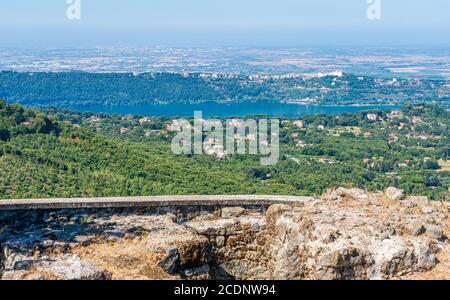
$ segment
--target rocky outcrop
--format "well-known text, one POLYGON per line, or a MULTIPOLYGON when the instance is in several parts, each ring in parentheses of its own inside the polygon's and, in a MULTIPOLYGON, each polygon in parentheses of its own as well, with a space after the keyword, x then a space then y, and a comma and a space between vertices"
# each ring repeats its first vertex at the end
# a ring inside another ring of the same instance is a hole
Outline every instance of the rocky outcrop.
POLYGON ((269 207, 218 207, 211 209, 193 210, 181 215, 169 208, 156 211, 136 210, 73 210, 0 212, 1 227, 0 238, 3 279, 170 279, 174 278, 199 279, 396 279, 428 273, 446 262, 436 258, 448 251, 449 207, 443 203, 433 203, 422 197, 406 197, 402 191, 391 188, 383 193, 367 193, 363 190, 340 188, 329 192, 318 199, 310 198, 290 204, 276 204, 269 207))
MULTIPOLYGON (((386 203, 382 194, 368 194, 361 190, 341 188, 322 196, 323 201, 308 203, 300 207, 292 207, 281 205, 272 206, 267 213, 270 242, 270 273, 274 279, 383 279, 400 278, 412 273, 425 271, 434 267, 437 262, 434 254, 447 244, 444 232, 447 228, 448 209, 446 205, 432 203, 414 198, 407 199, 422 207, 418 211, 415 207, 406 208, 400 203, 386 203), (423 207, 435 211, 430 214, 423 214, 423 207)), ((391 189, 387 193, 389 199, 398 201, 404 197, 391 189)))
POLYGON ((394 187, 389 187, 385 192, 385 196, 390 200, 397 201, 402 200, 405 195, 404 191, 400 189, 398 189, 394 187))
POLYGON ((111 273, 104 269, 97 266, 91 262, 83 261, 76 255, 63 255, 52 258, 47 257, 35 258, 27 258, 17 259, 12 268, 4 273, 2 279, 7 280, 21 280, 25 279, 30 280, 41 280, 45 279, 66 280, 107 280, 112 279, 111 273))

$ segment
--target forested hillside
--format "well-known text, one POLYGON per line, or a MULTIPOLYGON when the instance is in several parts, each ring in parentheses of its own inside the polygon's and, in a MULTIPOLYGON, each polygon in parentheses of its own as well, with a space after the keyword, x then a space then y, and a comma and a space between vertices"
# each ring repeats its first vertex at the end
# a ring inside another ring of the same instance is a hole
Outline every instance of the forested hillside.
POLYGON ((170 149, 170 141, 173 134, 166 129, 172 120, 161 118, 145 118, 137 116, 113 116, 48 109, 42 112, 0 102, 0 198, 107 196, 183 194, 257 194, 314 195, 323 193, 326 189, 339 186, 352 186, 365 188, 369 190, 382 190, 388 186, 397 186, 412 194, 428 196, 436 200, 447 200, 450 183, 449 146, 450 114, 447 108, 431 105, 405 106, 402 111, 388 112, 380 111, 334 116, 319 115, 306 117, 301 120, 283 120, 281 131, 281 161, 273 167, 261 167, 258 156, 228 156, 223 159, 205 155, 190 157, 173 155, 170 149))
POLYGON ((400 104, 406 101, 432 101, 450 105, 450 82, 444 80, 382 79, 349 75, 316 77, 284 77, 278 78, 266 77, 244 77, 232 75, 194 74, 152 73, 135 74, 129 73, 84 73, 80 72, 54 73, 32 73, 0 72, 0 97, 12 102, 36 106, 51 106, 66 107, 70 105, 102 105, 176 103, 193 103, 213 101, 218 102, 243 102, 254 101, 287 102, 315 104, 400 104))

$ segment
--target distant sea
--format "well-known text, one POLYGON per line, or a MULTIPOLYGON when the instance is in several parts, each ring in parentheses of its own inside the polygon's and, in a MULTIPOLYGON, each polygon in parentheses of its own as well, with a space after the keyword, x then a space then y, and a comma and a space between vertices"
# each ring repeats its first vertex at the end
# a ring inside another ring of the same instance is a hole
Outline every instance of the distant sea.
POLYGON ((321 114, 334 115, 346 112, 356 112, 375 109, 395 109, 401 106, 388 106, 390 105, 377 106, 373 105, 369 106, 337 106, 315 105, 305 105, 281 103, 242 103, 226 104, 211 102, 198 104, 176 104, 120 105, 111 106, 103 105, 78 105, 65 107, 65 109, 75 110, 85 112, 101 113, 125 115, 157 116, 174 117, 189 117, 193 116, 195 111, 202 111, 203 118, 218 117, 233 117, 231 116, 241 117, 251 115, 265 115, 273 117, 287 118, 321 114))

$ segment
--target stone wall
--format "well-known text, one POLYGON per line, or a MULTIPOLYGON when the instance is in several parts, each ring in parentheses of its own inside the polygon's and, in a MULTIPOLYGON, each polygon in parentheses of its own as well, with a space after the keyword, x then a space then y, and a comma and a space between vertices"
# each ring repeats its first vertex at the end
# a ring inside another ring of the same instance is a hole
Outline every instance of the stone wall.
MULTIPOLYGON (((168 279, 173 278, 196 279, 402 279, 431 273, 448 261, 449 207, 446 203, 433 203, 422 197, 407 197, 402 191, 391 188, 384 193, 368 193, 362 190, 340 188, 331 191, 319 198, 238 196, 205 198, 174 197, 168 200, 149 198, 141 205, 134 199, 117 199, 106 203, 96 199, 76 203, 72 200, 55 201, 39 200, 31 204, 12 201, 0 211, 0 239, 3 279, 168 279)), ((439 274, 449 280, 450 270, 439 274)))
POLYGON ((159 196, 137 197, 121 197, 99 198, 35 199, 0 200, 0 211, 25 210, 48 209, 52 210, 61 209, 93 209, 116 208, 129 208, 134 209, 151 208, 160 208, 175 207, 179 208, 186 207, 204 207, 239 206, 268 206, 274 204, 286 204, 307 201, 313 198, 309 197, 279 196, 241 195, 204 196, 200 195, 192 195, 190 196, 159 196))
MULTIPOLYGON (((238 207, 223 206, 212 203, 208 205, 137 206, 118 208, 36 209, 17 209, 0 211, 0 247, 2 255, 2 271, 6 270, 6 278, 20 278, 32 266, 27 263, 49 265, 47 261, 40 262, 39 257, 71 253, 73 249, 99 243, 106 243, 112 240, 121 242, 140 238, 146 234, 148 251, 162 253, 161 266, 168 273, 186 278, 196 278, 198 272, 206 269, 208 274, 200 274, 204 277, 233 278, 248 275, 243 271, 236 273, 237 269, 257 268, 259 261, 244 256, 254 252, 252 243, 265 235, 263 214, 269 206, 268 204, 256 205, 252 203, 238 207), (219 265, 225 262, 232 265, 230 270, 219 265)), ((74 262, 72 256, 66 264, 73 267, 74 262)), ((69 259, 64 255, 63 260, 69 259)), ((75 260, 75 264, 81 264, 75 260)))

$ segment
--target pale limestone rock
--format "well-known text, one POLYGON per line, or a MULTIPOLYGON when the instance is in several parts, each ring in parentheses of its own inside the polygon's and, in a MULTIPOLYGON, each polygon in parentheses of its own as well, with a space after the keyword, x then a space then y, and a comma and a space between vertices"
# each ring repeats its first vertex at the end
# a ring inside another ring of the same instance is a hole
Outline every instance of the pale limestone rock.
POLYGON ((221 214, 222 218, 227 218, 238 217, 244 214, 245 213, 245 209, 241 207, 229 207, 227 208, 222 208, 221 210, 221 214))
POLYGON ((426 230, 422 223, 419 223, 415 222, 409 226, 410 230, 410 234, 414 236, 419 236, 425 233, 426 231, 426 230))
POLYGON ((236 220, 231 218, 226 219, 218 219, 209 221, 197 220, 190 221, 185 223, 185 227, 192 229, 196 234, 205 235, 209 235, 220 236, 229 235, 236 230, 237 224, 236 220))
POLYGON ((427 197, 415 196, 411 196, 413 197, 408 197, 407 201, 408 200, 417 206, 426 206, 430 203, 428 198, 427 197))
POLYGON ((390 239, 386 239, 380 242, 375 242, 372 246, 373 255, 375 263, 371 271, 371 279, 387 279, 394 276, 402 275, 413 269, 414 265, 414 251, 410 249, 404 240, 399 237, 393 237, 390 239))
MULTIPOLYGON (((112 278, 111 273, 104 269, 99 267, 88 261, 82 261, 77 255, 65 255, 53 258, 43 257, 31 262, 29 266, 25 269, 7 270, 4 274, 2 279, 7 279, 14 280, 21 279, 34 280, 38 279, 43 280, 47 279, 68 280, 109 280, 112 278), (29 272, 33 268, 33 273, 29 272)), ((16 262, 16 266, 21 263, 16 262)))
POLYGON ((390 187, 386 189, 385 194, 386 198, 393 201, 398 201, 402 199, 405 195, 404 191, 400 189, 398 189, 394 187, 390 187))
POLYGON ((443 233, 443 229, 441 226, 437 225, 425 224, 427 225, 424 225, 425 230, 425 234, 429 237, 436 239, 442 239, 444 235, 443 233))
POLYGON ((421 208, 421 209, 424 214, 431 214, 435 211, 433 207, 429 206, 425 206, 421 208))
POLYGON ((315 279, 326 280, 351 280, 357 278, 367 278, 367 270, 373 263, 372 258, 362 251, 358 249, 354 248, 349 245, 347 247, 330 251, 325 253, 318 258, 317 265, 317 269, 315 275, 315 279))
POLYGON ((400 205, 386 205, 387 193, 367 193, 359 189, 340 188, 329 192, 321 198, 293 204, 276 204, 264 209, 234 207, 211 209, 188 208, 188 213, 180 215, 179 210, 162 208, 157 214, 137 212, 115 213, 99 210, 85 218, 83 214, 65 211, 46 213, 42 225, 21 223, 19 228, 14 227, 17 219, 36 220, 37 215, 20 218, 14 215, 0 215, 0 220, 11 220, 1 229, 0 242, 2 250, 0 269, 4 270, 3 279, 45 279, 47 275, 59 278, 78 278, 109 277, 87 261, 71 256, 74 247, 84 247, 93 243, 138 241, 146 251, 155 252, 163 257, 159 264, 166 272, 188 279, 234 278, 239 279, 386 279, 399 278, 432 269, 437 263, 436 257, 446 245, 444 233, 449 231, 447 225, 448 212, 444 205, 434 205, 422 197, 404 197, 403 192, 393 187, 391 198, 399 200, 400 205), (40 270, 52 270, 50 275, 40 270), (73 274, 80 269, 79 276, 73 274), (404 209, 417 207, 421 209, 404 209))
POLYGON ((40 261, 34 266, 40 271, 44 273, 48 273, 55 276, 56 278, 64 280, 111 280, 111 274, 107 270, 97 267, 93 263, 85 261, 80 260, 80 258, 76 256, 63 256, 55 260, 51 259, 40 261))
POLYGON ((220 236, 216 237, 216 246, 219 248, 221 248, 225 246, 225 237, 223 236, 220 236))
POLYGON ((342 197, 349 197, 355 199, 363 200, 367 200, 368 199, 368 195, 366 194, 364 190, 355 188, 339 188, 335 190, 334 194, 339 196, 342 197))
POLYGON ((416 257, 417 257, 417 266, 419 270, 429 270, 434 267, 435 267, 436 263, 436 258, 432 250, 428 244, 422 241, 413 241, 414 248, 416 257))
POLYGON ((273 228, 279 216, 288 211, 292 211, 292 207, 288 205, 281 204, 278 204, 270 206, 266 213, 266 221, 267 225, 269 228, 273 228))

